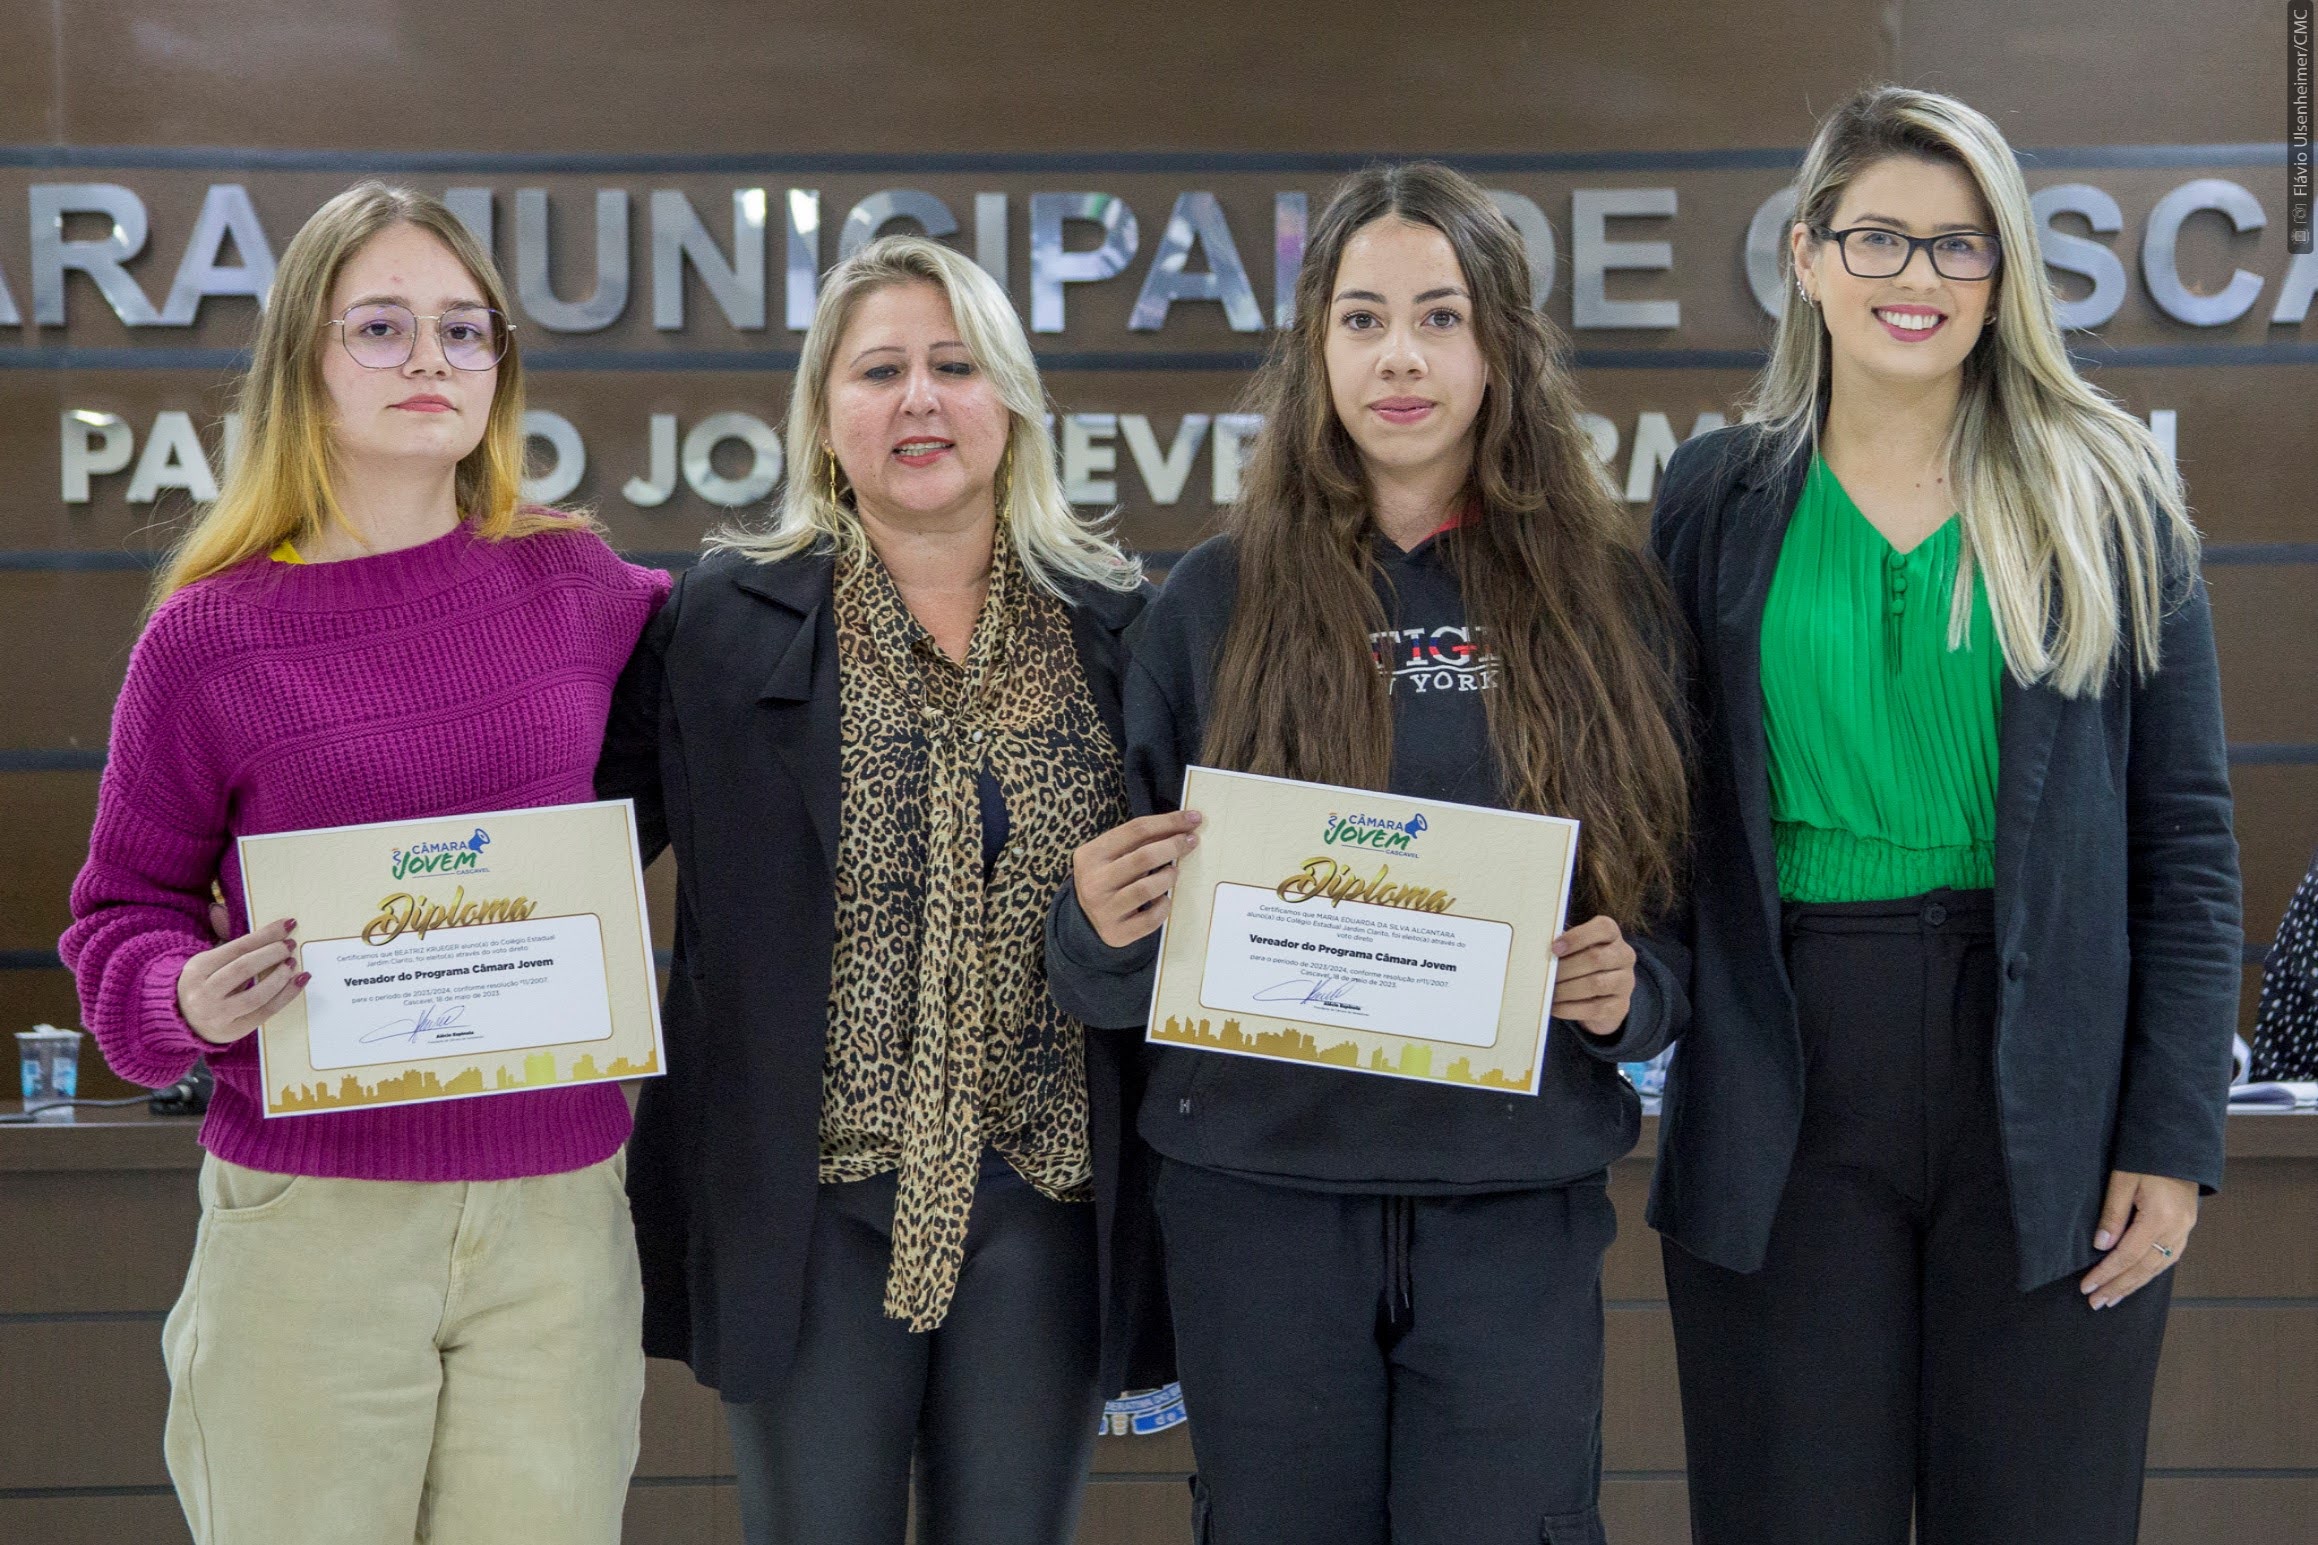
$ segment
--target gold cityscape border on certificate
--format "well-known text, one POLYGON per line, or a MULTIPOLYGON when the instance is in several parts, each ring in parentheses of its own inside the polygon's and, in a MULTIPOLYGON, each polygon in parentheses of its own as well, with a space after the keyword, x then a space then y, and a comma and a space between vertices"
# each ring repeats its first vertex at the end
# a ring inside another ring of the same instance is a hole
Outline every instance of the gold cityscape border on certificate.
POLYGON ((1219 885, 1257 883, 1281 862, 1298 863, 1309 842, 1276 831, 1233 831, 1229 816, 1184 860, 1155 975, 1147 1040, 1222 1054, 1304 1063, 1375 1075, 1525 1094, 1536 1092, 1547 1040, 1556 961, 1549 942, 1564 927, 1578 831, 1576 821, 1371 791, 1340 789, 1198 766, 1186 770, 1182 805, 1205 810, 1217 802, 1210 790, 1230 783, 1243 790, 1222 800, 1235 815, 1255 803, 1307 813, 1331 800, 1438 813, 1462 833, 1485 829, 1498 852, 1465 860, 1480 868, 1458 870, 1470 902, 1445 915, 1506 924, 1514 929, 1497 1042, 1488 1047, 1308 1023, 1294 1018, 1214 1011, 1201 1002, 1203 954, 1219 885), (1491 857, 1499 873, 1533 858, 1545 873, 1529 872, 1536 888, 1490 883, 1491 857), (1276 785, 1292 793, 1249 799, 1248 785, 1276 785), (1478 892, 1462 875, 1481 874, 1478 892), (1522 851, 1503 852, 1507 840, 1522 851))
MULTIPOLYGON (((552 1043, 492 1055, 453 1051, 439 1057, 406 1057, 346 1068, 315 1070, 308 1061, 303 1006, 296 1003, 259 1029, 260 1066, 268 1118, 468 1098, 659 1075, 665 1068, 655 967, 631 802, 620 799, 245 837, 239 845, 252 918, 293 915, 314 944, 362 934, 361 917, 380 901, 374 891, 305 871, 271 875, 262 888, 251 873, 251 857, 270 843, 296 841, 312 857, 358 859, 389 832, 416 833, 479 823, 525 835, 524 884, 581 902, 523 919, 541 922, 592 915, 603 937, 602 960, 614 1031, 593 1041, 552 1043)), ((455 872, 442 877, 456 885, 464 875, 455 872)))

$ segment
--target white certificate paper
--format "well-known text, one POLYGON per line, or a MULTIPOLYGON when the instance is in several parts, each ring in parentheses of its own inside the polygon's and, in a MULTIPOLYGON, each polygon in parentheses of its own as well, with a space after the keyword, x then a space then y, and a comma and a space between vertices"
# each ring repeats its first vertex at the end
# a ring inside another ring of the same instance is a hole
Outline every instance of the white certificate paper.
POLYGON ((408 934, 379 949, 356 939, 325 940, 302 949, 303 965, 313 978, 306 989, 310 1062, 317 1069, 359 1068, 391 1055, 430 1057, 458 1053, 499 1053, 609 1039, 613 1029, 605 979, 601 923, 593 914, 461 928, 417 938, 408 934))
POLYGON ((476 1097, 660 1074, 664 1067, 657 989, 632 805, 609 801, 243 837, 237 846, 251 919, 294 918, 307 988, 258 1032, 267 1117, 295 1116, 359 1107, 476 1097))
POLYGON ((1549 946, 1565 925, 1579 827, 1571 820, 1195 767, 1187 771, 1181 804, 1204 814, 1199 845, 1180 862, 1155 976, 1147 1039, 1156 1044, 1510 1093, 1534 1094, 1539 1086, 1558 964, 1549 946))
POLYGON ((1494 1045, 1513 935, 1511 925, 1493 920, 1426 915, 1362 902, 1343 902, 1322 911, 1280 899, 1272 888, 1228 883, 1216 886, 1199 1001, 1208 1009, 1297 1018, 1318 1024, 1475 1046, 1494 1045))

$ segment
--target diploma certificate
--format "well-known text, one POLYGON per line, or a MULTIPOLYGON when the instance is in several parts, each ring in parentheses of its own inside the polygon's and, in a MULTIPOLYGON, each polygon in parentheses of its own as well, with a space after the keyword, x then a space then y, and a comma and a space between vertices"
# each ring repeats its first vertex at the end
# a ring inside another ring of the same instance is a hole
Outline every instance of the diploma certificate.
POLYGON ((656 988, 632 804, 616 801, 243 837, 237 845, 250 918, 295 917, 302 968, 312 976, 302 994, 258 1031, 267 1117, 378 1105, 424 1102, 659 1074, 664 1068, 656 988))
POLYGON ((1203 813, 1199 845, 1180 863, 1155 977, 1148 1038, 1155 1043, 1509 1092, 1536 1093, 1558 963, 1549 944, 1564 928, 1579 825, 1571 820, 1195 767, 1187 770, 1181 804, 1203 813))

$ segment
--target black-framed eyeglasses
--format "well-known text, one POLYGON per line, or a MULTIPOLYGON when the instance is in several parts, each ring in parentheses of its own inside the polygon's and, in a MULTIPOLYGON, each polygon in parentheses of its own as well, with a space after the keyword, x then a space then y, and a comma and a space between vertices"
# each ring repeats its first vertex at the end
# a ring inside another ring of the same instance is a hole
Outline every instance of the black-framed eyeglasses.
POLYGON ((515 326, 495 309, 476 307, 455 308, 442 314, 420 315, 397 303, 366 303, 350 307, 345 314, 320 325, 338 327, 343 344, 356 362, 369 370, 399 368, 412 359, 420 324, 432 322, 446 364, 465 371, 484 371, 493 368, 506 353, 515 326))
POLYGON ((1914 237, 1882 226, 1859 226, 1838 230, 1821 227, 1815 233, 1820 240, 1837 242, 1845 269, 1854 277, 1866 279, 1894 278, 1904 271, 1918 249, 1925 250, 1936 274, 1954 281, 1985 281, 1994 275, 2000 263, 2001 242, 1994 234, 1974 231, 1949 232, 1929 237, 1914 237))

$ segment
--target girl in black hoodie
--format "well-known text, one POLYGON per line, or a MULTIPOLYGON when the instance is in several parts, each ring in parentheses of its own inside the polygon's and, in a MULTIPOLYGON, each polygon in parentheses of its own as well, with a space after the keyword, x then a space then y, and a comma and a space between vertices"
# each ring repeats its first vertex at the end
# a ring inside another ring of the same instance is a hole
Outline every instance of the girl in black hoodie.
POLYGON ((1297 283, 1297 318, 1254 385, 1267 425, 1228 531, 1188 554, 1130 636, 1124 692, 1132 821, 1084 846, 1049 922, 1049 978, 1059 1003, 1092 1026, 1141 1024, 1176 861, 1196 840, 1197 813, 1173 809, 1190 763, 1579 818, 1578 923, 1554 943, 1561 962, 1540 1091, 1513 1096, 1152 1046, 1138 1127, 1159 1157, 1156 1197, 1195 1455, 1198 1538, 1213 1543, 1599 1543, 1600 1261, 1616 1229, 1604 1172, 1638 1137, 1638 1103, 1615 1064, 1654 1056, 1686 1018, 1685 959, 1646 930, 1672 909, 1686 805, 1670 602, 1596 469, 1553 327, 1535 308, 1521 239, 1478 187, 1444 167, 1414 165, 1366 170, 1345 184, 1318 223, 1297 283))

